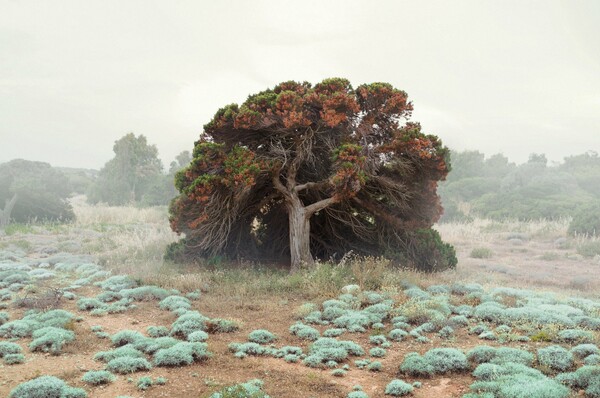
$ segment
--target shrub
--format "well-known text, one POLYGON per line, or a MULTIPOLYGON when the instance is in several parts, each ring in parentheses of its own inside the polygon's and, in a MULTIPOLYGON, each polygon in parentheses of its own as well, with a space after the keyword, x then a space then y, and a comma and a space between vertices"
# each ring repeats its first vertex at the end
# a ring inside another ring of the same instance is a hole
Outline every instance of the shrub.
POLYGON ((538 371, 521 364, 511 363, 501 365, 489 364, 480 364, 472 374, 479 380, 471 385, 471 389, 480 393, 480 394, 498 398, 566 398, 571 394, 569 390, 555 381, 548 378, 538 371))
POLYGON ((117 275, 110 277, 105 280, 96 284, 102 289, 115 292, 118 292, 125 289, 129 289, 134 287, 138 284, 129 276, 125 275, 117 275))
POLYGON ((133 373, 139 371, 146 370, 150 370, 153 366, 144 358, 136 358, 126 356, 122 357, 118 357, 109 361, 106 366, 106 369, 114 373, 124 374, 133 373))
POLYGON ((0 337, 11 338, 21 338, 30 336, 33 330, 34 329, 39 326, 36 322, 32 322, 24 320, 16 320, 3 324, 5 325, 0 326, 0 337))
POLYGON ((207 350, 207 344, 195 342, 181 342, 169 348, 160 349, 154 353, 154 364, 157 366, 175 366, 188 365, 196 361, 201 361, 206 359, 211 355, 207 350))
POLYGON ((312 327, 306 325, 300 322, 296 323, 289 328, 289 332, 294 335, 302 339, 314 341, 320 338, 320 334, 318 330, 312 327))
POLYGON ((141 390, 146 390, 152 386, 153 384, 152 378, 147 376, 146 376, 139 378, 137 382, 136 387, 141 390))
POLYGON ((593 236, 600 235, 600 202, 596 202, 581 207, 576 210, 569 225, 568 232, 569 235, 586 235, 593 236))
POLYGON ((379 347, 375 347, 369 350, 369 355, 373 357, 377 357, 380 358, 385 356, 387 352, 386 351, 385 349, 379 347))
POLYGON ((147 338, 139 332, 132 330, 123 330, 114 334, 111 338, 112 344, 117 347, 136 342, 136 341, 141 340, 147 338))
POLYGON ((386 395, 399 396, 403 396, 409 394, 414 390, 413 386, 399 379, 395 379, 390 382, 386 387, 385 392, 386 395))
POLYGON ((482 346, 477 346, 470 350, 467 354, 467 358, 468 360, 477 364, 488 362, 495 358, 496 354, 496 348, 484 345, 482 346))
POLYGON ((594 337, 592 333, 588 331, 584 330, 576 329, 567 329, 559 332, 558 337, 559 341, 569 343, 590 343, 593 341, 594 337))
POLYGON ((346 359, 349 355, 358 356, 365 354, 364 350, 357 344, 351 341, 342 341, 331 338, 320 338, 311 345, 308 355, 303 362, 308 366, 313 367, 318 367, 331 361, 338 363, 346 359))
POLYGON ((120 290, 120 294, 125 298, 131 299, 137 301, 162 300, 171 295, 171 292, 165 289, 155 286, 147 285, 149 286, 143 286, 127 289, 120 290))
POLYGON ((8 355, 14 354, 18 354, 22 353, 22 349, 20 345, 16 344, 17 343, 1 341, 0 344, 0 358, 2 358, 8 355))
POLYGON ((270 343, 277 339, 277 337, 272 333, 267 330, 261 329, 257 330, 255 330, 251 332, 248 336, 248 341, 253 342, 261 344, 265 344, 270 343))
POLYGON ((492 257, 493 253, 491 249, 483 247, 478 247, 473 249, 470 253, 470 257, 472 258, 481 259, 487 259, 492 257))
POLYGON ((209 337, 208 333, 207 333, 203 331, 197 331, 189 334, 187 340, 190 342, 205 342, 208 338, 209 337))
POLYGON ((39 351, 48 352, 54 355, 59 355, 62 351, 63 345, 74 340, 76 335, 71 331, 50 326, 36 330, 32 333, 33 340, 29 345, 30 351, 39 351))
POLYGON ((247 382, 226 387, 219 391, 212 394, 209 398, 270 398, 267 394, 262 391, 263 383, 260 379, 255 379, 247 382))
POLYGON ((206 331, 213 333, 231 333, 239 330, 240 326, 237 322, 230 320, 215 318, 210 320, 206 322, 206 331))
POLYGON ((447 339, 451 337, 454 333, 454 329, 453 328, 449 326, 444 326, 438 333, 438 335, 442 338, 447 339))
POLYGON ((594 344, 581 344, 576 346, 571 349, 572 354, 579 358, 583 358, 594 354, 600 354, 600 349, 594 344))
POLYGON ((420 355, 417 353, 413 352, 406 355, 403 362, 400 367, 400 371, 411 376, 416 377, 431 377, 435 372, 435 370, 431 364, 420 355))
POLYGON ((0 326, 9 321, 10 318, 8 313, 6 312, 0 311, 0 326))
POLYGON ((564 348, 560 346, 549 346, 545 348, 540 348, 538 351, 538 361, 540 365, 545 366, 553 370, 562 371, 570 369, 573 365, 573 355, 569 351, 564 348))
POLYGON ((127 357, 132 358, 144 358, 144 354, 140 351, 129 345, 126 345, 110 351, 105 351, 99 352, 94 355, 94 360, 99 360, 105 362, 109 362, 117 358, 127 357))
POLYGON ((171 331, 171 335, 177 336, 181 336, 187 338, 189 334, 198 331, 206 331, 208 318, 196 311, 190 311, 178 317, 172 325, 171 331))
POLYGON ((346 375, 347 373, 347 371, 343 369, 333 369, 335 370, 331 371, 331 375, 335 377, 342 377, 346 375))
POLYGON ((600 365, 600 355, 598 354, 593 354, 584 358, 584 362, 583 360, 584 365, 592 366, 596 365, 600 365))
POLYGON ((104 309, 108 308, 106 303, 94 298, 82 298, 77 301, 77 306, 79 310, 86 311, 90 311, 96 309, 104 309))
POLYGON ((496 350, 494 358, 490 362, 495 364, 499 364, 501 365, 509 362, 521 364, 528 366, 531 366, 534 360, 534 355, 527 351, 509 347, 501 347, 496 350))
POLYGON ((346 329, 342 328, 332 328, 325 330, 323 333, 323 337, 337 337, 341 335, 345 332, 346 332, 346 329))
POLYGON ((374 361, 367 366, 367 369, 370 371, 375 371, 373 372, 381 371, 382 367, 382 366, 381 362, 377 361, 374 361))
POLYGON ((434 373, 439 374, 462 371, 468 369, 468 364, 467 359, 464 353, 456 349, 450 348, 437 348, 430 350, 424 354, 423 358, 433 367, 434 373))
POLYGON ((25 362, 25 356, 22 354, 8 354, 3 357, 4 364, 9 365, 20 364, 25 362))
POLYGON ((69 387, 63 380, 52 376, 42 376, 35 379, 20 384, 10 392, 9 397, 12 398, 79 398, 88 397, 84 390, 69 387))
POLYGON ((167 327, 163 326, 149 326, 147 329, 147 333, 149 336, 154 338, 167 336, 169 334, 169 330, 167 327))
POLYGON ((112 373, 104 370, 97 371, 89 371, 84 374, 82 378, 82 381, 88 384, 95 385, 108 384, 114 381, 116 378, 112 373))
POLYGON ((600 379, 600 366, 582 366, 574 372, 562 373, 556 376, 556 380, 568 385, 575 389, 585 389, 595 382, 600 379))
POLYGON ((402 329, 393 329, 388 333, 388 337, 392 340, 398 342, 403 340, 408 334, 409 333, 402 329))
POLYGON ((191 304, 190 300, 184 297, 180 296, 172 295, 174 296, 169 296, 165 298, 159 303, 159 307, 164 310, 174 311, 179 309, 183 309, 188 310, 191 308, 191 304))
POLYGON ((583 257, 592 258, 596 256, 600 255, 600 239, 595 241, 590 241, 584 242, 577 246, 577 253, 583 256, 583 257))

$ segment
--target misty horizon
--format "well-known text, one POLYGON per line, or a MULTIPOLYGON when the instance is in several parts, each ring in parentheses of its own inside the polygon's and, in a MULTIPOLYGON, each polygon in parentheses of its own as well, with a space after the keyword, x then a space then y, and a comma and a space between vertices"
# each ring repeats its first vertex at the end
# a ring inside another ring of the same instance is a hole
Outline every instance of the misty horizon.
POLYGON ((221 107, 287 80, 318 82, 327 77, 347 77, 354 86, 383 80, 407 92, 415 107, 411 120, 420 122, 425 132, 435 134, 452 150, 477 150, 489 156, 500 152, 518 164, 526 162, 530 153, 545 153, 550 162, 560 162, 566 157, 600 149, 600 36, 596 33, 600 16, 600 2, 552 2, 542 4, 516 2, 407 3, 379 2, 376 8, 365 2, 305 2, 295 5, 266 1, 250 4, 233 2, 211 3, 182 2, 174 6, 166 3, 126 2, 82 2, 70 1, 27 3, 2 0, 0 18, 0 121, 0 163, 16 158, 44 161, 59 167, 99 169, 113 156, 112 143, 129 132, 147 137, 149 143, 155 144, 166 168, 179 152, 192 149, 204 126, 221 107))

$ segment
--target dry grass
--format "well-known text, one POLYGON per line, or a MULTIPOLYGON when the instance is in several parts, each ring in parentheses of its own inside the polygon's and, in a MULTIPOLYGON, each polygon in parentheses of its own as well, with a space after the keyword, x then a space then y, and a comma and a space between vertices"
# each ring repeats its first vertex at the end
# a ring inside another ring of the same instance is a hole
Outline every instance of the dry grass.
POLYGON ((85 203, 85 196, 78 196, 71 199, 71 203, 76 216, 75 226, 80 227, 85 227, 101 225, 153 224, 163 224, 168 223, 167 210, 167 206, 161 206, 141 208, 133 206, 122 206, 92 205, 85 203))

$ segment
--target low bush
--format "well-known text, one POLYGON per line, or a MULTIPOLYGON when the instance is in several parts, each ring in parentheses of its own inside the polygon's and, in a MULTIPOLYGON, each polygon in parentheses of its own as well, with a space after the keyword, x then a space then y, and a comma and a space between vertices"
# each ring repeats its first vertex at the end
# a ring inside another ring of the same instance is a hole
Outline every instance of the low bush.
POLYGON ((483 247, 478 247, 471 250, 470 255, 471 258, 482 259, 487 259, 492 257, 493 253, 491 249, 483 247))
POLYGON ((209 398, 271 398, 262 390, 263 384, 262 380, 255 379, 247 382, 226 387, 217 392, 213 393, 209 398))
POLYGON ((159 307, 164 310, 174 311, 183 309, 187 310, 191 309, 191 304, 190 300, 184 297, 180 296, 172 295, 174 296, 169 296, 165 298, 159 303, 159 307))
POLYGON ((566 329, 558 332, 558 339, 560 342, 571 343, 592 343, 594 339, 593 333, 585 330, 577 329, 566 329))
POLYGON ((136 341, 146 339, 144 335, 139 332, 132 330, 123 330, 114 334, 111 338, 112 344, 117 347, 136 342, 136 341))
POLYGON ((25 356, 22 354, 8 354, 3 357, 3 362, 7 365, 11 365, 24 363, 25 361, 25 356))
POLYGON ((538 349, 538 361, 540 365, 556 371, 565 371, 571 368, 574 364, 573 359, 573 354, 564 348, 560 346, 554 345, 555 346, 550 346, 538 349))
POLYGON ((148 336, 149 336, 153 338, 162 337, 168 336, 169 332, 168 328, 164 326, 150 326, 146 329, 148 336))
POLYGON ((600 349, 594 344, 579 344, 571 349, 571 353, 577 357, 579 358, 583 358, 594 354, 600 354, 600 349))
POLYGON ((117 378, 110 372, 105 370, 99 370, 97 371, 89 371, 84 374, 81 380, 87 384, 96 385, 108 384, 112 382, 117 378))
POLYGON ((262 329, 258 329, 251 332, 248 336, 248 341, 253 342, 261 344, 267 344, 272 342, 276 340, 277 339, 276 335, 275 335, 267 330, 262 329))
POLYGON ((195 342, 181 342, 169 348, 160 349, 154 353, 154 364, 157 366, 175 366, 188 365, 196 361, 201 361, 207 359, 210 355, 207 349, 207 344, 195 342))
POLYGON ((52 376, 42 376, 20 384, 9 393, 9 398, 86 398, 87 394, 83 389, 69 387, 63 380, 52 376))
POLYGON ((139 371, 150 370, 153 366, 144 358, 135 358, 126 356, 124 357, 118 357, 109 361, 106 366, 106 369, 114 373, 125 374, 133 373, 139 371))
POLYGON ((289 328, 289 332, 293 335, 306 340, 314 341, 320 338, 320 332, 316 329, 300 322, 296 323, 289 328))
POLYGON ((146 390, 152 386, 153 384, 152 378, 147 376, 146 376, 139 378, 136 384, 136 387, 140 390, 146 390))
POLYGON ((94 355, 94 359, 105 362, 109 362, 117 358, 127 357, 132 358, 145 358, 144 353, 140 351, 129 345, 126 345, 110 351, 105 351, 99 352, 94 355))
POLYGON ((414 389, 412 385, 398 379, 394 379, 386 386, 385 393, 386 395, 397 396, 403 396, 411 393, 414 389))
POLYGON ((576 210, 570 223, 568 229, 568 235, 584 235, 593 236, 600 235, 600 202, 596 202, 581 207, 576 210))
POLYGON ((62 351, 63 346, 67 343, 72 341, 76 338, 74 332, 67 330, 49 326, 51 327, 45 327, 37 330, 32 333, 33 340, 29 345, 29 349, 32 351, 37 351, 48 352, 54 355, 59 355, 62 351))
POLYGON ((207 321, 210 319, 195 311, 189 311, 184 314, 178 317, 172 325, 171 330, 171 335, 176 336, 180 336, 184 338, 187 338, 189 334, 198 331, 207 331, 207 321))

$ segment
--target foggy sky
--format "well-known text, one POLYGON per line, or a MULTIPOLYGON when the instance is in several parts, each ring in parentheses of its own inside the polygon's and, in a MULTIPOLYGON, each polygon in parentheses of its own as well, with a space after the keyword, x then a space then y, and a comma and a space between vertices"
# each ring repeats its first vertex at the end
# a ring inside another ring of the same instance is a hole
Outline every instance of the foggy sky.
POLYGON ((0 162, 16 158, 46 161, 56 166, 99 168, 113 156, 112 143, 128 132, 143 134, 156 145, 166 167, 181 150, 191 150, 204 125, 221 106, 234 102, 242 103, 248 95, 288 80, 317 82, 327 77, 347 77, 355 85, 383 80, 407 92, 415 107, 413 120, 421 122, 425 132, 438 134, 445 144, 455 149, 477 149, 489 154, 502 152, 515 162, 525 161, 531 152, 546 153, 551 161, 590 150, 600 151, 600 1, 386 1, 312 0, 290 1, 174 1, 128 0, 18 1, 0 0, 0 162))

